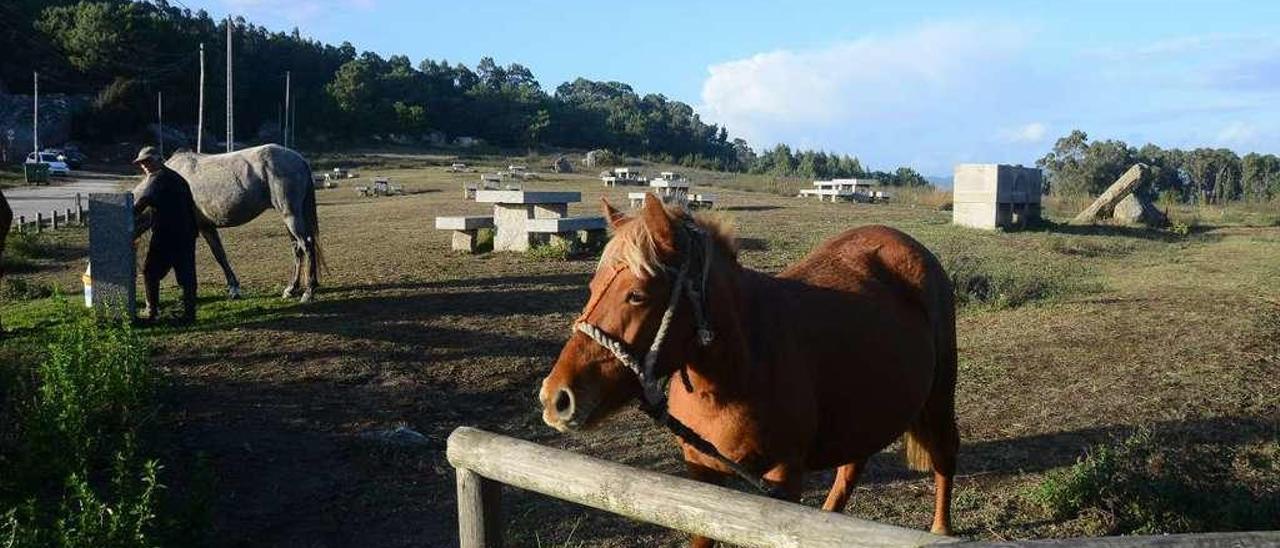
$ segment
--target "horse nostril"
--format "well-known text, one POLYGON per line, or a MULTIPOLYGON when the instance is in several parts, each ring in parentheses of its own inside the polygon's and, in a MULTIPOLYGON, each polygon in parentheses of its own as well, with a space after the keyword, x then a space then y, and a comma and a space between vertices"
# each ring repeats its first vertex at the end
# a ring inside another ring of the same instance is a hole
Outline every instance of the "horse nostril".
POLYGON ((565 388, 560 388, 557 392, 554 404, 554 408, 557 416, 563 420, 568 420, 573 416, 574 410, 574 400, 572 392, 565 388))

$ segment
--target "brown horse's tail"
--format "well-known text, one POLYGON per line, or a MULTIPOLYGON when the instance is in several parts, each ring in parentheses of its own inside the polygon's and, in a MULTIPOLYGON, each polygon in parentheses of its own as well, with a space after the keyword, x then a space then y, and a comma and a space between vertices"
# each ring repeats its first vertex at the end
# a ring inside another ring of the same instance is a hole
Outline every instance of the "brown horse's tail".
POLYGON ((937 283, 931 284, 936 292, 927 300, 936 307, 932 314, 936 347, 935 372, 931 391, 919 415, 912 422, 905 437, 906 458, 909 468, 919 471, 936 471, 953 474, 955 466, 955 457, 959 447, 959 436, 955 410, 955 388, 957 380, 958 359, 955 326, 954 296, 950 282, 942 268, 934 260, 937 283))

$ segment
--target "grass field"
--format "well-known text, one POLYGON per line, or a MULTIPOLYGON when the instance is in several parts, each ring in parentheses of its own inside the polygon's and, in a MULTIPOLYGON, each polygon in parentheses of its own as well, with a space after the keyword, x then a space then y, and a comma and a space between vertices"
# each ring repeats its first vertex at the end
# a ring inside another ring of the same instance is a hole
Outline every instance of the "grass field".
MULTIPOLYGON (((594 262, 511 254, 460 255, 449 251, 449 233, 432 229, 435 215, 486 214, 485 205, 461 200, 460 185, 479 176, 444 172, 452 157, 350 155, 316 158, 317 169, 354 164, 363 176, 387 175, 409 192, 403 197, 361 198, 348 186, 318 193, 322 243, 330 268, 316 302, 305 306, 278 299, 292 264, 285 232, 274 212, 222 235, 249 297, 235 302, 223 300, 224 280, 202 243, 199 254, 202 304, 196 326, 144 329, 162 375, 156 446, 166 467, 158 478, 171 492, 186 489, 198 454, 211 465, 216 479, 213 524, 219 545, 447 545, 456 542, 453 472, 444 458, 444 439, 455 426, 470 425, 672 474, 683 470, 670 436, 632 410, 596 432, 566 437, 542 425, 534 395, 583 303, 594 262), (423 445, 391 446, 369 433, 404 425, 427 436, 423 445)), ((958 285, 960 350, 959 415, 963 439, 954 517, 958 535, 994 539, 1241 529, 1280 529, 1280 479, 1280 211, 1272 207, 1174 210, 1186 234, 1112 227, 1078 228, 1055 224, 1020 233, 990 233, 954 227, 933 196, 917 196, 889 205, 817 203, 784 196, 792 182, 694 172, 695 185, 715 184, 721 213, 736 221, 744 265, 775 273, 842 229, 875 222, 895 226, 922 240, 949 268, 958 285)), ((57 308, 76 305, 85 244, 83 231, 20 240, 3 288, 0 318, 11 332, 0 357, 19 364, 50 327, 57 308)), ((512 493, 506 499, 507 533, 513 545, 678 545, 684 536, 531 494, 512 493)), ((873 459, 847 513, 919 529, 929 525, 932 482, 906 470, 894 448, 873 459)), ((622 206, 629 188, 604 189, 591 171, 572 175, 550 175, 546 158, 528 164, 545 177, 526 188, 582 190, 586 203, 570 206, 570 214, 594 214, 600 194, 622 206)), ((814 473, 803 502, 818 506, 832 476, 814 473)), ((1050 202, 1048 209, 1059 220, 1075 206, 1050 202)), ((468 158, 467 162, 506 166, 506 158, 468 158)))

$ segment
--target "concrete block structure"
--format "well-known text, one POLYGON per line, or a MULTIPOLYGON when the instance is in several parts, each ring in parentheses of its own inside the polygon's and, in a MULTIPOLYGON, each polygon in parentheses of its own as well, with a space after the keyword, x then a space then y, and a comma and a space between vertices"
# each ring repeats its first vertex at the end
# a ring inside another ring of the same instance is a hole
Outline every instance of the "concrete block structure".
POLYGON ((89 250, 92 292, 92 306, 110 316, 131 319, 135 317, 136 310, 135 253, 133 245, 134 226, 133 197, 131 193, 93 193, 89 195, 89 209, 93 219, 89 226, 89 250))
POLYGON ((1021 227, 1041 218, 1042 175, 1039 169, 997 164, 958 164, 954 171, 953 204, 953 224, 990 230, 1021 227))

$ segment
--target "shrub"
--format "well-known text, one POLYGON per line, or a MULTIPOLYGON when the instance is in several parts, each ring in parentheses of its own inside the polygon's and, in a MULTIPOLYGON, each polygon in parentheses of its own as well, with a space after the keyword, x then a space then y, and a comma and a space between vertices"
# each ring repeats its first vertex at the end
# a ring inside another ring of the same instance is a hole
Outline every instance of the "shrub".
POLYGON ((1280 517, 1267 512, 1277 504, 1276 493, 1255 495, 1243 487, 1221 487, 1233 483, 1220 480, 1233 459, 1218 453, 1189 451, 1142 429, 1118 443, 1096 446, 1074 465, 1051 472, 1026 494, 1058 520, 1088 514, 1100 517, 1104 525, 1100 534, 1152 534, 1218 530, 1267 529, 1280 524, 1280 517))
POLYGON ((127 324, 98 320, 87 314, 68 313, 52 332, 46 354, 33 371, 31 389, 3 420, 13 422, 17 440, 0 457, 11 471, 0 478, 0 501, 7 510, 0 510, 0 546, 141 546, 157 544, 153 539, 157 509, 158 463, 141 458, 134 440, 150 412, 155 376, 148 361, 148 346, 127 324))
POLYGON ((943 264, 951 279, 958 306, 984 305, 999 308, 1012 308, 1034 301, 1053 297, 1066 292, 1071 285, 1070 277, 1066 271, 1059 271, 1034 263, 1026 264, 1009 261, 981 259, 973 256, 959 255, 943 257, 943 264))
POLYGON ((556 244, 545 244, 533 247, 528 250, 527 256, 535 260, 544 261, 564 261, 570 259, 571 251, 567 246, 556 244))

